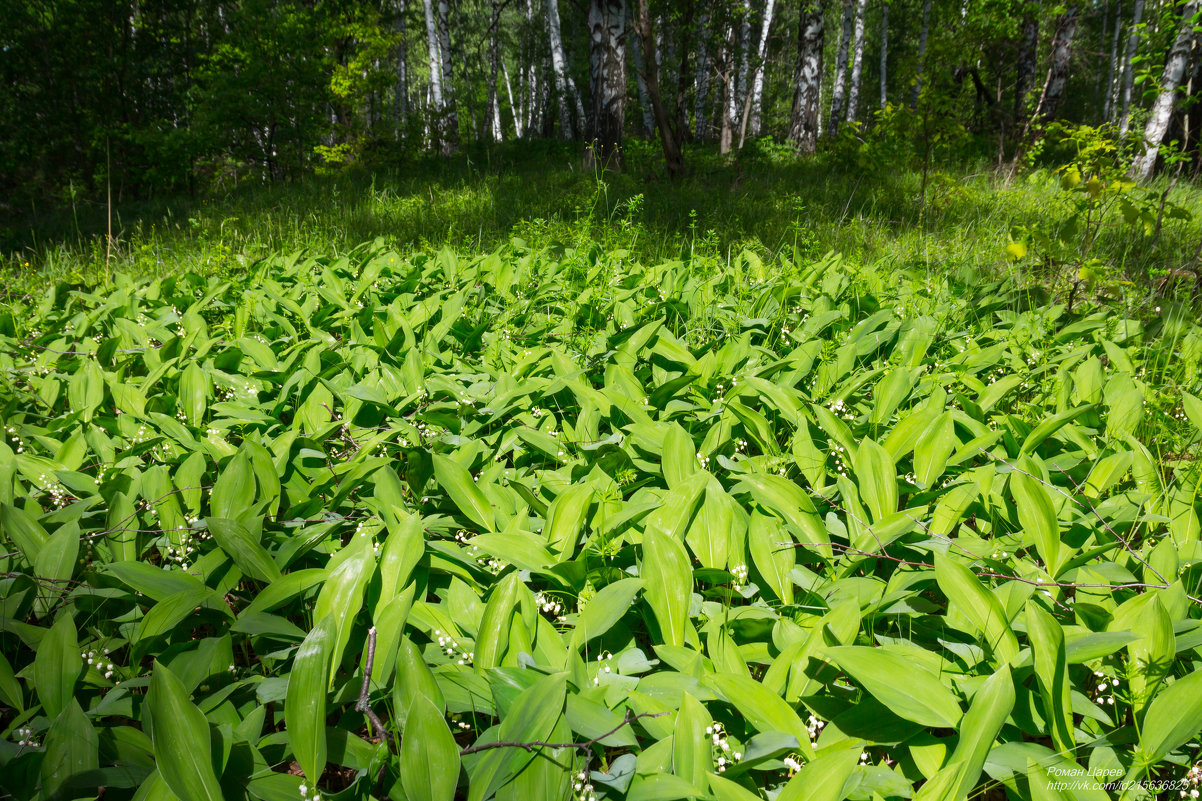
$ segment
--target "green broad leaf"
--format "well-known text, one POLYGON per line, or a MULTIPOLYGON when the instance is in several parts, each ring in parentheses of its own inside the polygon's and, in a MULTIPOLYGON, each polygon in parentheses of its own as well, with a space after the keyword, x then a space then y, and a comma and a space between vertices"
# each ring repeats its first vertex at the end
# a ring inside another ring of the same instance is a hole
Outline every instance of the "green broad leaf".
POLYGON ((52 723, 46 735, 40 772, 43 797, 52 799, 61 792, 67 797, 75 797, 75 793, 67 796, 69 790, 85 791, 90 785, 94 785, 99 767, 98 736, 92 724, 76 700, 72 697, 52 723))
POLYGON ((39 553, 34 565, 34 575, 46 584, 35 601, 35 613, 40 617, 44 617, 56 601, 67 590, 66 583, 74 574, 79 552, 81 531, 77 523, 72 522, 61 526, 47 541, 39 553))
POLYGON ((780 601, 787 605, 794 603, 794 587, 790 574, 796 564, 796 546, 784 527, 775 519, 753 511, 748 529, 748 546, 753 563, 769 587, 780 601))
POLYGON ((330 680, 330 651, 333 645, 334 620, 326 618, 317 623, 305 638, 296 652, 289 675, 284 707, 285 720, 293 755, 308 780, 315 783, 324 773, 327 760, 326 720, 327 697, 330 680))
POLYGON ((774 731, 794 736, 798 741, 803 754, 811 755, 809 746, 810 740, 806 727, 793 707, 782 698, 748 676, 733 674, 715 674, 709 680, 717 692, 738 710, 760 732, 765 733, 774 731))
POLYGON ((454 801, 460 770, 459 748, 441 711, 427 699, 419 696, 413 699, 406 715, 406 728, 400 755, 400 772, 402 784, 409 801, 454 801))
POLYGON ((678 487, 699 470, 695 442, 679 424, 673 423, 667 427, 664 437, 661 466, 667 486, 671 489, 678 487))
POLYGON ((203 422, 207 406, 210 384, 208 377, 200 366, 194 360, 180 373, 178 401, 187 418, 189 425, 194 426, 200 426, 203 422))
POLYGON ((664 640, 667 644, 679 646, 684 644, 684 636, 693 588, 692 573, 687 553, 681 543, 655 531, 648 530, 643 534, 640 576, 645 582, 644 596, 658 623, 664 640))
POLYGON ((214 485, 210 498, 211 515, 216 518, 242 521, 251 513, 255 494, 255 480, 250 460, 245 451, 240 451, 229 460, 214 485))
POLYGON ((228 616, 232 614, 220 595, 211 590, 205 588, 198 592, 190 589, 179 592, 156 603, 139 622, 135 635, 130 640, 135 643, 142 643, 149 639, 173 632, 182 621, 186 619, 200 608, 217 610, 228 616))
POLYGON ((49 538, 44 528, 25 510, 5 503, 0 505, 0 539, 13 542, 20 551, 29 565, 35 564, 38 556, 49 538))
POLYGON ((401 637, 398 647, 395 664, 395 679, 392 690, 393 712, 398 715, 401 731, 405 731, 408 711, 417 698, 422 698, 435 705, 445 715, 446 703, 435 677, 423 659, 420 650, 407 637, 401 637))
POLYGON ((70 614, 60 613, 52 626, 40 640, 33 662, 33 684, 47 717, 56 718, 66 707, 73 694, 83 666, 83 660, 80 655, 76 627, 70 614))
POLYGON ((1195 396, 1187 392, 1182 392, 1182 404, 1185 415, 1197 431, 1198 433, 1202 433, 1202 400, 1195 396))
POLYGON ((364 591, 374 572, 374 555, 370 540, 367 536, 356 535, 348 545, 335 558, 341 557, 345 551, 346 555, 330 573, 317 597, 313 610, 315 624, 330 618, 332 639, 327 651, 330 661, 328 673, 331 681, 341 662, 356 617, 363 604, 364 591))
POLYGON ((393 522, 387 523, 388 534, 383 546, 377 569, 380 580, 379 605, 383 606, 392 601, 400 590, 409 582, 412 573, 424 554, 425 548, 424 534, 420 515, 404 513, 393 522))
MULTIPOLYGON (((558 673, 544 677, 519 694, 500 724, 496 740, 507 742, 523 742, 546 741, 563 714, 567 683, 567 673, 558 673)), ((467 801, 483 801, 512 779, 536 757, 535 752, 520 748, 498 748, 485 751, 471 772, 467 801)))
POLYGON ((242 611, 240 617, 269 611, 285 603, 298 595, 323 582, 328 577, 328 571, 319 567, 289 572, 260 591, 242 611))
POLYGON ((987 645, 1002 662, 1011 662, 1018 657, 1019 645, 998 598, 986 588, 968 568, 943 554, 936 554, 935 559, 936 582, 948 599, 974 626, 987 645))
POLYGON ((1175 680, 1163 688, 1148 706, 1137 749, 1137 765, 1142 767, 1156 764, 1168 754, 1193 739, 1202 728, 1202 670, 1195 670, 1185 676, 1175 680))
POLYGON ((435 479, 462 514, 483 531, 495 531, 495 516, 488 500, 484 494, 476 485, 467 469, 450 459, 440 454, 432 454, 435 479))
MULTIPOLYGON (((606 633, 629 612, 639 592, 646 585, 642 578, 627 578, 615 582, 604 587, 590 600, 578 617, 572 636, 570 648, 578 649, 592 639, 606 633)), ((479 648, 477 648, 477 664, 479 656, 479 648)))
POLYGON ((235 520, 211 517, 206 519, 206 526, 218 545, 246 575, 266 584, 270 584, 281 579, 281 573, 269 554, 249 531, 235 520))
POLYGON ((1026 607, 1027 632, 1034 652, 1035 669, 1045 716, 1051 723, 1051 734, 1057 749, 1063 753, 1071 753, 1075 746, 1073 735, 1072 711, 1070 694, 1071 684, 1069 677, 1064 633, 1059 623, 1045 610, 1034 601, 1028 600, 1026 607))
POLYGON ((960 444, 955 435, 953 414, 949 411, 944 411, 921 434, 914 448, 914 472, 918 485, 923 488, 932 487, 943 474, 949 457, 960 444))
POLYGON ((732 540, 741 537, 743 525, 738 518, 742 513, 736 501, 727 494, 717 481, 707 484, 703 500, 685 535, 685 541, 692 553, 701 563, 703 567, 721 570, 727 567, 728 557, 734 544, 732 540))
POLYGON ((704 776, 713 770, 711 737, 706 730, 713 722, 711 716, 696 698, 686 692, 682 696, 674 727, 672 769, 674 774, 698 787, 704 786, 704 776))
POLYGON ((583 484, 577 484, 571 486, 557 496, 550 506, 544 531, 550 550, 558 556, 559 562, 571 559, 575 553, 576 545, 580 538, 594 494, 593 487, 583 484))
POLYGON ((167 786, 182 801, 221 801, 223 794, 213 767, 209 724, 201 710, 191 701, 183 684, 167 667, 155 661, 146 700, 153 722, 150 732, 157 769, 167 786))
POLYGON ((546 572, 547 568, 555 564, 556 558, 545 548, 545 540, 534 534, 522 531, 507 531, 503 532, 481 534, 468 541, 468 545, 478 549, 508 564, 512 564, 522 570, 538 573, 546 572))
POLYGON ((1041 473, 1031 459, 1024 460, 1010 476, 1010 487, 1016 503, 1019 521, 1024 533, 1034 539, 1037 550, 1045 564, 1049 575, 1056 577, 1064 563, 1071 557, 1071 548, 1062 545, 1054 504, 1048 488, 1036 477, 1041 473))
POLYGON ((930 527, 930 533, 935 536, 942 537, 949 535, 962 520, 966 511, 979 496, 980 492, 979 487, 974 483, 963 483, 953 487, 945 494, 941 496, 932 515, 932 521, 930 527))
POLYGON ((822 553, 829 554, 829 535, 812 501, 798 485, 784 477, 771 474, 752 473, 740 476, 740 481, 735 490, 745 488, 761 506, 780 515, 785 521, 794 527, 805 543, 826 546, 822 553))
POLYGON ((862 745, 860 741, 840 743, 825 750, 801 769, 785 786, 776 801, 843 801, 847 796, 846 788, 849 780, 858 763, 862 745))
POLYGON ((853 463, 861 498, 871 514, 873 522, 879 522, 897 512, 898 500, 897 477, 893 458, 885 448, 873 440, 864 438, 859 444, 853 463))
POLYGON ((1032 454, 1046 440, 1062 428, 1077 418, 1094 410, 1097 406, 1090 404, 1074 408, 1052 416, 1038 424, 1025 438, 1019 454, 1032 454))
POLYGON ((895 367, 874 387, 874 405, 869 417, 869 424, 878 425, 887 421, 893 413, 910 395, 913 390, 918 378, 921 374, 921 370, 895 367))
POLYGON ((1004 665, 986 680, 973 698, 959 728, 960 734, 958 744, 945 765, 915 794, 915 801, 965 801, 977 783, 990 750, 994 745, 1003 725, 1014 707, 1015 693, 1011 671, 1008 665, 1004 665))
POLYGON ((517 571, 510 571, 493 589, 484 610, 479 629, 480 633, 476 643, 474 664, 478 670, 483 671, 498 666, 507 648, 512 616, 518 601, 522 584, 517 571))
POLYGON ((860 685, 898 716, 927 727, 954 728, 963 716, 957 698, 935 675, 919 665, 914 659, 907 659, 898 652, 863 646, 843 646, 826 650, 827 655, 860 685), (899 681, 898 676, 905 676, 905 681, 899 681))
POLYGON ((20 713, 24 712, 25 708, 22 688, 16 677, 11 664, 5 655, 0 652, 0 700, 20 713))

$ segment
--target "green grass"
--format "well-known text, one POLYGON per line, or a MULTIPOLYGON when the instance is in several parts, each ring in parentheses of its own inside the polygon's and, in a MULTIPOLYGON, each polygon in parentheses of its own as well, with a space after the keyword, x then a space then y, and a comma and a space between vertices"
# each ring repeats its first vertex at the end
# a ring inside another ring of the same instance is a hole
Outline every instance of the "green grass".
MULTIPOLYGON (((93 282, 116 270, 142 275, 237 273, 270 252, 301 250, 317 253, 342 253, 375 238, 404 251, 434 251, 446 245, 465 253, 490 251, 515 236, 543 244, 627 249, 645 262, 702 255, 728 257, 748 249, 769 261, 783 255, 796 262, 834 251, 857 264, 988 274, 1014 272, 1004 253, 1013 233, 1068 218, 1067 197, 1051 174, 1041 171, 1006 182, 988 164, 940 163, 929 177, 926 206, 918 204, 921 174, 903 162, 859 170, 845 151, 802 160, 768 143, 751 146, 736 160, 703 150, 689 154, 690 176, 676 184, 657 176, 658 158, 651 144, 631 142, 627 173, 598 175, 582 170, 579 150, 556 143, 539 142, 468 151, 455 157, 314 177, 298 183, 252 186, 197 199, 117 204, 111 260, 105 242, 105 207, 95 202, 43 213, 12 224, 3 237, 2 275, 15 286, 35 286, 48 277, 93 282)), ((1143 303, 1167 271, 1197 269, 1192 259, 1202 235, 1202 191, 1184 183, 1174 189, 1173 200, 1193 213, 1193 221, 1170 221, 1153 247, 1146 233, 1120 223, 1107 228, 1096 249, 1114 281, 1125 279, 1137 286, 1116 292, 1143 303)), ((1033 278, 1064 291, 1064 278, 1074 271, 1041 268, 1043 254, 1034 249, 1020 267, 1031 269, 1033 278)))

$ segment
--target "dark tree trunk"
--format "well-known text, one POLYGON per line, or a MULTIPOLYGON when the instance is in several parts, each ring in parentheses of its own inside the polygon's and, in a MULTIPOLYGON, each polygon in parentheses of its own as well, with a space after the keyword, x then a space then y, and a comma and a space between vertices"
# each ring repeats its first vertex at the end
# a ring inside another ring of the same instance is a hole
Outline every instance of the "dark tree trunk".
POLYGON ((1078 6, 1070 6, 1058 21, 1057 30, 1052 43, 1051 61, 1045 89, 1037 117, 1049 120, 1055 118, 1064 99, 1071 61, 1072 45, 1079 19, 1078 6))
POLYGON ((1031 94, 1034 89, 1037 65, 1038 19, 1033 13, 1024 18, 1018 55, 1017 78, 1015 87, 1014 110, 1015 127, 1021 129, 1025 126, 1028 116, 1028 109, 1031 94))
POLYGON ((638 0, 638 17, 636 25, 643 49, 647 90, 651 100, 668 171, 674 179, 683 175, 684 169, 679 147, 673 135, 672 124, 668 111, 662 99, 658 75, 658 62, 654 45, 655 38, 649 10, 649 0, 638 0))

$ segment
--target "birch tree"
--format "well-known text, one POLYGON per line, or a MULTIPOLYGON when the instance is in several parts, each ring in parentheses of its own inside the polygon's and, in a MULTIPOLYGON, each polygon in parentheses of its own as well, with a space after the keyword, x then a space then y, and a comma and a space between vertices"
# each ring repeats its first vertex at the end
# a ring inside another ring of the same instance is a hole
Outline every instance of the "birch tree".
POLYGON ((655 125, 653 113, 644 78, 645 68, 641 45, 637 36, 631 42, 631 52, 636 74, 636 86, 641 114, 641 135, 648 139, 654 135, 655 125))
POLYGON ((1144 4, 1144 0, 1134 0, 1132 24, 1126 45, 1118 104, 1120 109, 1118 118, 1120 134, 1125 135, 1128 129, 1130 120, 1130 102, 1134 81, 1134 61, 1138 51, 1140 36, 1140 27, 1144 4))
POLYGON ((430 127, 433 141, 444 154, 454 149, 446 135, 446 124, 442 77, 442 62, 437 24, 431 0, 423 0, 429 57, 430 80, 428 97, 432 120, 430 127))
POLYGON ((822 57, 824 44, 825 22, 825 0, 810 0, 803 7, 799 18, 797 66, 789 136, 801 153, 810 154, 815 153, 818 138, 821 109, 822 57))
POLYGON ((1072 5, 1060 16, 1052 44, 1049 70, 1036 117, 1050 119, 1055 117, 1063 100, 1070 68, 1072 45, 1079 19, 1078 6, 1072 5))
POLYGON ((828 126, 828 131, 831 136, 837 135, 839 124, 843 119, 845 113, 846 83, 846 75, 848 64, 849 49, 854 19, 854 3, 859 0, 843 0, 843 6, 842 25, 836 58, 835 72, 828 126))
POLYGON ((775 0, 767 0, 765 7, 757 50, 750 99, 749 121, 745 123, 745 128, 749 127, 752 136, 758 136, 761 130, 764 80, 765 76, 768 41, 775 8, 775 0))
POLYGON ((590 122, 590 135, 593 147, 591 152, 605 169, 622 169, 621 148, 625 115, 626 85, 625 62, 626 0, 589 0, 588 21, 590 36, 589 62, 592 99, 592 116, 590 122))
POLYGON ((1117 94, 1116 74, 1118 67, 1120 38, 1122 14, 1122 0, 1116 0, 1111 39, 1111 45, 1106 83, 1106 92, 1104 98, 1104 106, 1102 112, 1102 120, 1107 123, 1114 119, 1117 94))
POLYGON ((864 44, 866 0, 856 0, 854 21, 853 52, 850 85, 848 96, 846 121, 853 122, 857 120, 861 86, 864 44))
POLYGON ((1183 84, 1190 65, 1190 56, 1197 35, 1198 25, 1199 0, 1190 0, 1181 8, 1181 20, 1176 37, 1167 57, 1158 94, 1150 112, 1144 131, 1144 150, 1135 159, 1130 170, 1134 178, 1145 179, 1151 176, 1156 164, 1160 147, 1169 129, 1178 92, 1183 84))
POLYGON ((573 138, 573 130, 570 105, 571 101, 566 78, 566 60, 563 47, 558 8, 558 0, 545 0, 547 22, 550 44, 552 69, 559 114, 562 138, 569 140, 573 138))
POLYGON ((498 73, 500 53, 500 22, 501 0, 491 0, 491 10, 489 34, 489 78, 487 91, 486 130, 493 140, 498 142, 502 141, 502 133, 498 84, 498 73))

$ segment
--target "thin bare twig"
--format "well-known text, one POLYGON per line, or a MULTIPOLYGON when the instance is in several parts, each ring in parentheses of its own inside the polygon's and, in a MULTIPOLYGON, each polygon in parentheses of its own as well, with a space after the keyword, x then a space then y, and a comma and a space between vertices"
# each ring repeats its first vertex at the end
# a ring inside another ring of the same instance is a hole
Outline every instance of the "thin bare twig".
POLYGON ((375 730, 374 741, 382 740, 387 730, 385 724, 371 708, 369 703, 370 691, 369 685, 372 677, 377 640, 377 629, 373 626, 368 629, 367 650, 363 678, 359 696, 355 706, 356 711, 363 712, 368 718, 375 730))

